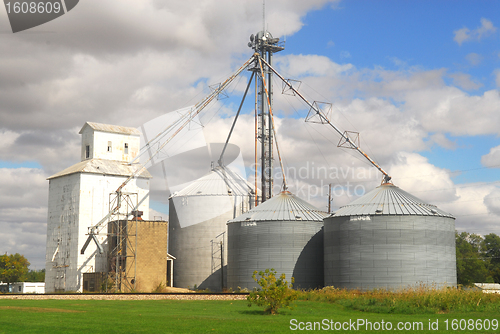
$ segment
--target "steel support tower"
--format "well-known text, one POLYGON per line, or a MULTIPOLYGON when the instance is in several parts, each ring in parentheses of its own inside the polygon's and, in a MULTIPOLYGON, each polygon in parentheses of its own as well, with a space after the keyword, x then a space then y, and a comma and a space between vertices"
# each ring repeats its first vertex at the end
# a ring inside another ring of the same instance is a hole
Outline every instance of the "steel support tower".
MULTIPOLYGON (((256 141, 260 141, 261 179, 261 202, 265 201, 273 196, 273 125, 271 112, 273 101, 273 83, 272 81, 273 73, 265 64, 263 70, 263 76, 257 59, 256 64, 251 70, 258 74, 257 76, 256 103, 258 109, 257 114, 258 129, 256 135, 256 141)), ((272 59, 274 53, 284 50, 284 44, 280 42, 280 38, 273 38, 270 32, 263 30, 256 34, 251 36, 249 46, 263 59, 272 66, 272 59)))

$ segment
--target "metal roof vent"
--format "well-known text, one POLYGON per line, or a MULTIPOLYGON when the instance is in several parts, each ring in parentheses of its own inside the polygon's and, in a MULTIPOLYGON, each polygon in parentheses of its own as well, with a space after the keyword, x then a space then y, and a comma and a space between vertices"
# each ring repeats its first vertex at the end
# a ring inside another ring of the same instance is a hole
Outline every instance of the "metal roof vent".
POLYGON ((295 216, 296 220, 302 220, 302 217, 297 215, 295 216))
POLYGON ((377 214, 380 214, 384 211, 382 209, 378 209, 374 212, 377 214))

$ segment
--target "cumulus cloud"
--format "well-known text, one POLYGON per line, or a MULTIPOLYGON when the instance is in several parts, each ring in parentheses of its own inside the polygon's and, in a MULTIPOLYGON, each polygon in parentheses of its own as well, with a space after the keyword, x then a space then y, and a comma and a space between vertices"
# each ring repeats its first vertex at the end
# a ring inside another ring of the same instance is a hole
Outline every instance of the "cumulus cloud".
POLYGON ((473 80, 470 74, 460 73, 455 73, 451 74, 448 74, 449 77, 453 79, 453 84, 458 87, 459 87, 465 90, 476 90, 483 86, 480 82, 473 80))
POLYGON ((4 168, 0 168, 0 183, 2 186, 2 191, 0 195, 0 226, 2 233, 0 233, 0 251, 4 253, 20 253, 25 255, 32 264, 31 268, 36 268, 40 269, 44 268, 47 209, 47 201, 48 197, 47 188, 48 183, 43 171, 39 169, 25 168, 12 169, 4 168))
POLYGON ((455 149, 457 145, 456 142, 454 142, 450 140, 442 133, 438 133, 430 136, 430 141, 444 148, 449 149, 455 149))
POLYGON ((485 18, 481 18, 481 26, 473 30, 466 27, 454 31, 454 40, 461 46, 464 42, 469 41, 479 41, 483 38, 496 32, 497 28, 493 24, 491 21, 485 18))
POLYGON ((277 63, 280 70, 292 78, 300 79, 300 78, 308 76, 332 76, 339 75, 353 68, 353 64, 338 64, 332 61, 328 58, 324 56, 314 55, 289 55, 282 57, 277 57, 277 63))
POLYGON ((491 148, 489 153, 481 157, 481 164, 486 167, 496 167, 496 168, 500 167, 500 146, 495 147, 491 148))
POLYGON ((401 152, 397 155, 398 159, 395 164, 391 166, 390 172, 396 185, 429 203, 434 204, 438 202, 449 202, 457 199, 457 195, 455 186, 449 175, 447 170, 435 166, 429 163, 428 159, 416 153, 401 152))
POLYGON ((500 188, 495 188, 495 189, 491 191, 488 195, 484 197, 484 203, 490 212, 491 212, 497 215, 500 215, 500 188))
POLYGON ((470 38, 470 29, 464 27, 464 28, 454 31, 455 36, 454 39, 460 46, 462 43, 470 38))
POLYGON ((480 55, 476 53, 471 53, 465 56, 466 60, 473 66, 476 66, 480 64, 483 59, 484 58, 480 55))
POLYGON ((456 218, 456 228, 460 231, 466 231, 481 234, 498 233, 498 221, 499 215, 489 210, 484 200, 488 196, 496 189, 494 185, 486 183, 471 183, 473 184, 457 185, 456 188, 457 200, 439 204, 441 208, 453 214, 456 218))

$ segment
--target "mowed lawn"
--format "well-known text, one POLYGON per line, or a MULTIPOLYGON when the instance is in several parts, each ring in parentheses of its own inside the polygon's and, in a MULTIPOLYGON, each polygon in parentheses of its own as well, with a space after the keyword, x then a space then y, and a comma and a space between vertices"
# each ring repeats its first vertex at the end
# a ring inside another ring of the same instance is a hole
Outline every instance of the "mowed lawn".
POLYGON ((313 301, 296 301, 294 310, 284 310, 278 315, 263 315, 261 309, 254 306, 249 308, 246 301, 189 301, 155 300, 126 301, 114 300, 12 300, 2 299, 0 303, 0 333, 278 333, 305 332, 313 328, 316 321, 316 328, 326 332, 353 332, 354 328, 363 333, 399 332, 414 333, 448 333, 457 332, 480 333, 499 333, 500 329, 480 330, 451 330, 452 319, 473 319, 482 323, 487 319, 500 321, 499 312, 430 314, 403 315, 399 314, 384 314, 347 310, 338 304, 313 301), (375 327, 369 330, 368 325, 352 326, 369 322, 375 327), (438 330, 428 329, 433 323, 434 329, 437 320, 438 330), (401 330, 397 330, 399 322, 401 330), (448 330, 445 329, 448 320, 448 330), (344 331, 338 326, 344 326, 344 331), (389 323, 392 329, 388 329, 389 323))

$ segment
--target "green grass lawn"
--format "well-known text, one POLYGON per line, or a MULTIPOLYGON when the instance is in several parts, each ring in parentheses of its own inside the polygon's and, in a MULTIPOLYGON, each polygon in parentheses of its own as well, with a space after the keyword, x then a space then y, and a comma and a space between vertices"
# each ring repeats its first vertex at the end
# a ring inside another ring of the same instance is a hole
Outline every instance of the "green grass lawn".
MULTIPOLYGON (((500 329, 494 330, 451 330, 452 319, 479 319, 500 320, 499 311, 467 312, 451 312, 444 314, 387 314, 358 311, 346 308, 340 304, 320 301, 296 301, 294 310, 281 310, 279 315, 263 315, 261 309, 254 306, 249 308, 246 301, 180 301, 162 300, 140 301, 66 300, 0 300, 0 333, 277 333, 306 332, 298 328, 306 328, 309 323, 319 322, 325 328, 331 325, 330 321, 344 323, 363 321, 370 321, 375 327, 383 321, 387 329, 387 321, 392 324, 392 332, 423 333, 447 333, 458 332, 481 333, 499 333, 500 329), (422 323, 424 330, 395 330, 398 322, 406 323, 407 329, 415 323, 422 323), (434 323, 438 320, 439 330, 429 330, 429 321, 434 323), (448 320, 448 331, 446 331, 446 320, 448 320)), ((358 332, 369 333, 390 332, 387 330, 368 330, 361 325, 358 332)), ((333 332, 347 332, 342 330, 333 332)))

